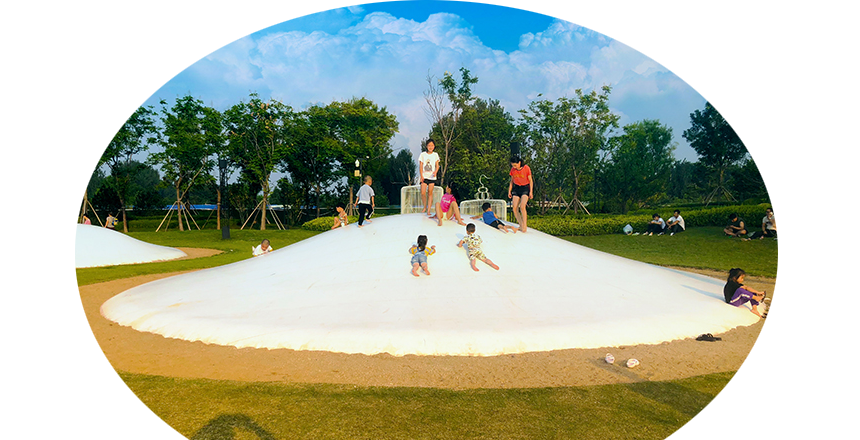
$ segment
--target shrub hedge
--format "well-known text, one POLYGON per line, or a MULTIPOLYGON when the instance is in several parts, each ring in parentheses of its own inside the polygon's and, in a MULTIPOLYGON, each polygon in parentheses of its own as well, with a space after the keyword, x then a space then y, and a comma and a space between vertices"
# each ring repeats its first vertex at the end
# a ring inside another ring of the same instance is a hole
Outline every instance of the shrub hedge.
MULTIPOLYGON (((307 230, 324 232, 330 230, 333 224, 335 217, 333 216, 329 216, 327 217, 322 217, 308 221, 302 224, 302 228, 307 230)), ((348 221, 350 224, 358 221, 358 216, 348 216, 348 221)))
MULTIPOLYGON (((607 216, 543 216, 530 216, 528 220, 529 227, 555 236, 584 236, 622 233, 622 228, 629 223, 635 232, 643 232, 652 218, 653 212, 657 212, 665 220, 672 216, 674 208, 667 211, 658 209, 646 214, 607 216)), ((736 205, 690 210, 681 209, 681 215, 684 219, 686 228, 701 226, 724 226, 728 224, 728 215, 736 212, 747 224, 748 230, 754 230, 760 225, 760 221, 770 204, 760 204, 758 205, 736 205)))

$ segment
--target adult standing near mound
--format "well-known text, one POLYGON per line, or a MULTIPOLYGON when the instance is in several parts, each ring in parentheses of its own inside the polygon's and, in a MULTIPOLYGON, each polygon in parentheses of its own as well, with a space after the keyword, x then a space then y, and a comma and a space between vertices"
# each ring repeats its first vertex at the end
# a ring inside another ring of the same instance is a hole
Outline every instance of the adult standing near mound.
POLYGON ((433 204, 433 192, 439 167, 439 155, 435 151, 435 143, 432 139, 428 139, 426 143, 426 151, 421 153, 419 157, 419 167, 421 171, 421 182, 420 187, 422 202, 423 212, 429 215, 429 211, 433 204))
POLYGON ((520 232, 527 232, 527 211, 526 207, 528 200, 533 198, 533 188, 534 186, 532 173, 528 165, 524 165, 523 161, 520 157, 514 156, 511 160, 511 164, 512 168, 510 172, 511 180, 509 184, 508 196, 512 201, 512 209, 518 224, 520 225, 520 232))

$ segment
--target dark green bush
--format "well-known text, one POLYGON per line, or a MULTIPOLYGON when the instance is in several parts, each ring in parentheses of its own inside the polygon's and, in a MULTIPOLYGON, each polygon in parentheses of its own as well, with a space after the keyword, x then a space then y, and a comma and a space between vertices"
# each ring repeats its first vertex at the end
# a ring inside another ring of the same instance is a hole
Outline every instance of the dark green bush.
MULTIPOLYGON (((619 215, 611 216, 530 216, 528 220, 529 227, 557 236, 573 235, 584 236, 622 233, 622 228, 629 223, 636 232, 644 231, 654 212, 658 213, 665 220, 672 216, 673 209, 655 209, 649 214, 619 215)), ((699 226, 724 226, 729 223, 728 218, 729 214, 736 213, 747 222, 748 231, 760 225, 760 220, 769 204, 758 205, 736 205, 690 210, 681 209, 681 214, 684 219, 687 228, 699 226)))

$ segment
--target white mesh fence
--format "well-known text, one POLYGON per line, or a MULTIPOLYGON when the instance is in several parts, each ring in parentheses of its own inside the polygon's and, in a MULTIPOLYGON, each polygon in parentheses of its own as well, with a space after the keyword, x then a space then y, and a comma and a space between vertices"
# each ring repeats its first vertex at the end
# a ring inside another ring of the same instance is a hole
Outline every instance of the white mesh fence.
POLYGON ((460 202, 459 206, 461 215, 464 219, 468 216, 472 216, 481 215, 483 212, 482 205, 485 203, 490 203, 491 207, 497 218, 505 222, 507 218, 507 203, 505 200, 497 199, 481 199, 479 200, 467 200, 460 202))
MULTIPOLYGON (((401 214, 419 213, 422 212, 423 204, 421 199, 420 186, 418 185, 411 186, 405 186, 401 188, 401 214)), ((431 203, 431 212, 435 211, 432 207, 435 207, 435 204, 440 201, 443 194, 443 189, 434 185, 432 205, 431 203)))

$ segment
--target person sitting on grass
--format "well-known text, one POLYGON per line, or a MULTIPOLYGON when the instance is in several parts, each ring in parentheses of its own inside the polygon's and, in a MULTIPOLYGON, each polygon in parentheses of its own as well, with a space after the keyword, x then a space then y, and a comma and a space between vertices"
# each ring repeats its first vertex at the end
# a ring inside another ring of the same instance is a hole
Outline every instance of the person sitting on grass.
POLYGON ((762 220, 762 226, 761 231, 755 231, 749 238, 745 238, 741 240, 747 241, 758 238, 758 239, 762 239, 768 237, 777 238, 777 231, 774 214, 772 208, 766 208, 766 214, 762 220))
POLYGON ((474 271, 480 271, 476 266, 476 260, 480 259, 483 262, 498 270, 500 268, 485 256, 481 249, 482 239, 475 232, 476 227, 473 223, 469 223, 466 227, 467 235, 456 246, 461 247, 465 244, 468 248, 470 263, 471 266, 474 271))
POLYGON ((481 217, 485 224, 500 230, 505 233, 507 233, 507 229, 509 229, 514 233, 516 233, 517 229, 511 226, 507 225, 497 218, 491 208, 491 204, 487 202, 482 204, 483 215, 472 216, 471 219, 477 219, 481 217))
POLYGON ((342 205, 337 205, 336 207, 337 215, 334 219, 333 225, 331 228, 332 230, 341 227, 345 227, 348 223, 348 217, 342 205))
POLYGON ((727 303, 737 307, 739 307, 747 302, 751 303, 751 312, 762 318, 766 318, 767 314, 767 309, 763 314, 759 313, 757 306, 766 300, 766 292, 760 292, 744 285, 745 271, 739 268, 732 268, 729 273, 726 285, 724 287, 724 296, 727 303))
POLYGON ((675 210, 672 217, 668 220, 667 225, 671 236, 678 232, 683 232, 685 229, 685 222, 683 218, 680 214, 680 210, 675 210))
POLYGON ((738 237, 747 234, 747 231, 745 227, 745 223, 743 219, 739 217, 737 213, 733 213, 728 216, 730 224, 724 229, 725 234, 734 237, 738 237))
POLYGON ((270 243, 268 239, 263 239, 260 245, 252 248, 253 256, 255 257, 270 253, 274 250, 270 243))
POLYGON ((418 273, 419 265, 426 275, 430 275, 427 262, 427 256, 432 255, 435 251, 435 245, 428 249, 427 246, 428 238, 424 235, 419 235, 417 239, 417 245, 413 245, 408 251, 413 255, 411 259, 412 269, 412 274, 417 277, 420 275, 418 273))
POLYGON ((445 219, 449 220, 454 219, 461 225, 466 225, 466 223, 462 220, 456 199, 453 194, 453 190, 451 185, 446 185, 445 192, 441 198, 440 202, 436 203, 435 214, 429 217, 431 219, 436 219, 438 223, 438 226, 442 226, 442 220, 445 219))
POLYGON ((646 231, 643 235, 652 236, 655 232, 659 235, 662 235, 666 227, 665 221, 656 213, 654 213, 651 220, 648 225, 646 231))

